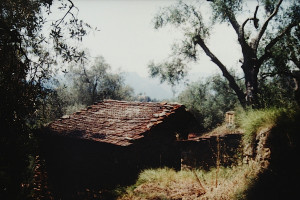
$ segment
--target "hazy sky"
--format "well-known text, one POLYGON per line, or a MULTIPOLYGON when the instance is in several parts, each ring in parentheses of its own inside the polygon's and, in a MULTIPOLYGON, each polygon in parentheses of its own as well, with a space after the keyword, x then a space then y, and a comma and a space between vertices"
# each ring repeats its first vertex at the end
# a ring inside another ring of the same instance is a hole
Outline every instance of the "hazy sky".
MULTIPOLYGON (((166 28, 154 30, 152 21, 154 16, 160 8, 177 2, 174 0, 72 0, 79 9, 79 13, 78 17, 93 26, 98 28, 101 31, 92 33, 84 39, 82 47, 89 49, 90 54, 94 57, 101 54, 111 66, 115 70, 134 72, 138 73, 141 77, 149 77, 147 65, 152 60, 157 62, 161 61, 169 56, 171 52, 171 46, 173 42, 181 39, 181 34, 175 29, 166 28)), ((225 26, 218 26, 213 32, 211 38, 215 39, 208 42, 211 49, 219 58, 223 63, 230 67, 238 66, 237 59, 241 57, 236 41, 235 34, 231 28, 224 25, 225 26)), ((193 78, 198 77, 202 77, 210 73, 219 72, 218 68, 203 54, 199 62, 190 66, 191 70, 190 73, 193 78)), ((203 1, 203 6, 207 8, 208 2, 203 1)))

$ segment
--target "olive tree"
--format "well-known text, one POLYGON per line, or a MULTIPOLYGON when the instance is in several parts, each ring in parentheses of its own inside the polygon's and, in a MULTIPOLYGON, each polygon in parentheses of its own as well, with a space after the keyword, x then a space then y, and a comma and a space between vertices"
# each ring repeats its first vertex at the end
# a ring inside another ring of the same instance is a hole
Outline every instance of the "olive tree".
MULTIPOLYGON (((202 127, 203 130, 208 130, 213 128, 220 124, 222 124, 224 120, 225 113, 230 110, 234 109, 238 102, 238 100, 234 92, 228 85, 225 78, 222 76, 217 74, 209 77, 205 79, 194 82, 187 86, 185 90, 179 94, 178 99, 179 102, 182 103, 191 111, 202 127)), ((238 81, 238 84, 241 85, 241 81, 238 81)), ((234 71, 231 73, 235 75, 234 71)))
POLYGON ((59 0, 55 1, 51 0, 1 0, 0 7, 0 121, 1 125, 0 156, 0 199, 25 199, 24 194, 28 193, 29 188, 28 186, 30 177, 26 172, 32 168, 28 168, 30 157, 28 153, 30 149, 34 148, 34 144, 29 141, 32 137, 30 130, 32 126, 32 120, 43 99, 50 91, 46 86, 46 81, 51 77, 53 66, 60 60, 66 62, 75 61, 80 62, 84 57, 84 53, 74 46, 70 45, 70 41, 81 41, 86 34, 90 26, 77 18, 75 14, 79 11, 71 0, 59 0), (57 15, 51 15, 54 5, 57 9, 57 15))
POLYGON ((223 76, 227 79, 229 86, 233 89, 239 100, 240 104, 244 107, 248 105, 253 106, 259 106, 259 95, 258 75, 264 63, 270 59, 274 50, 274 46, 280 42, 285 36, 299 26, 300 18, 300 5, 299 1, 293 0, 286 1, 282 0, 257 0, 257 6, 252 9, 247 5, 247 1, 239 0, 211 0, 207 2, 203 0, 195 1, 179 1, 177 4, 161 9, 154 19, 155 29, 161 28, 169 24, 184 32, 184 38, 181 43, 174 46, 172 55, 170 60, 160 63, 153 62, 149 65, 151 76, 159 76, 163 80, 169 81, 172 85, 187 74, 187 63, 192 60, 197 60, 199 57, 199 50, 202 50, 221 71, 223 76), (239 60, 244 77, 244 87, 240 87, 228 68, 211 50, 207 44, 210 34, 211 27, 224 23, 233 28, 235 35, 233 35, 236 39, 241 49, 242 56, 239 60), (200 5, 208 2, 212 15, 209 22, 204 20, 200 5))
POLYGON ((133 90, 131 87, 124 85, 124 78, 121 73, 113 73, 110 71, 111 67, 105 60, 102 56, 98 56, 92 63, 81 64, 77 65, 71 67, 67 75, 68 78, 71 82, 69 88, 71 93, 73 94, 72 97, 76 102, 85 105, 90 105, 96 102, 101 101, 105 99, 126 100, 130 100, 133 95, 133 90))
POLYGON ((271 59, 264 63, 260 75, 262 78, 260 79, 265 79, 267 77, 272 77, 273 79, 277 79, 282 81, 287 80, 284 82, 289 83, 286 88, 290 87, 290 93, 294 93, 294 98, 300 106, 300 47, 299 49, 300 41, 300 26, 297 26, 291 31, 282 38, 273 48, 271 56, 271 59))

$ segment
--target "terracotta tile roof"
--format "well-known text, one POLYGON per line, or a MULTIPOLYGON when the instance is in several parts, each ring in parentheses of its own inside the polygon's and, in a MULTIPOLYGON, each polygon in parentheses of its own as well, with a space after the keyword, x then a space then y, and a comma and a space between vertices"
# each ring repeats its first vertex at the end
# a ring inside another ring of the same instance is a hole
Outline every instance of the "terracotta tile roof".
POLYGON ((153 127, 163 122, 166 117, 175 113, 176 110, 185 106, 177 104, 157 103, 133 102, 106 100, 95 104, 73 114, 68 116, 65 116, 49 124, 48 128, 56 134, 65 136, 91 140, 101 142, 109 143, 117 145, 126 146, 130 145, 133 141, 144 137, 144 133, 148 131, 153 127))

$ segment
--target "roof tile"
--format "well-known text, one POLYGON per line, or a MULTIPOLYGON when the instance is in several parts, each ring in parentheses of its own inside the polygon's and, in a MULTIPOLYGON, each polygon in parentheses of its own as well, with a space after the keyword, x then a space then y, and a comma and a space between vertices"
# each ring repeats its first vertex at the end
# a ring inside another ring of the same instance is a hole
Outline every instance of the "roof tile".
POLYGON ((109 143, 122 146, 128 146, 135 140, 142 138, 144 133, 153 127, 163 122, 169 115, 174 114, 176 110, 183 106, 178 104, 156 103, 134 102, 106 100, 105 101, 97 103, 79 111, 78 111, 71 115, 65 116, 51 123, 48 127, 56 134, 101 142, 109 143))

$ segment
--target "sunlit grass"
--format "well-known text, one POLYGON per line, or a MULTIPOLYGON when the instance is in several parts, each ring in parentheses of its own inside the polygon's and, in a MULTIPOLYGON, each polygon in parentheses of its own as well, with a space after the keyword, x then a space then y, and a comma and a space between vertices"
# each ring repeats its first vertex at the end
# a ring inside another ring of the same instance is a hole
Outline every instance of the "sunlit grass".
POLYGON ((139 177, 135 185, 128 187, 124 193, 124 194, 119 197, 120 200, 135 199, 235 199, 242 195, 250 181, 254 179, 260 168, 253 163, 245 165, 237 166, 229 168, 221 167, 218 172, 218 176, 216 176, 216 167, 208 171, 200 170, 189 171, 191 170, 184 170, 176 172, 175 170, 167 168, 157 169, 149 169, 142 172, 139 177), (217 184, 216 183, 216 179, 218 179, 217 184))

